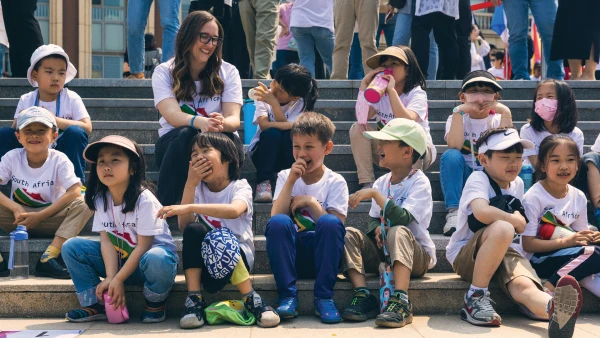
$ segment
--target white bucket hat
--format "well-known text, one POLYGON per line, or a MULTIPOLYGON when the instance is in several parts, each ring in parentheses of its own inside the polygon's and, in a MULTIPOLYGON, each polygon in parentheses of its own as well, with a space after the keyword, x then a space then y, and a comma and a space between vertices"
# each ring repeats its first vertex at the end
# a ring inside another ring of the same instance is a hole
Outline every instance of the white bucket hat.
POLYGON ((33 53, 30 60, 30 66, 27 72, 27 78, 30 84, 34 87, 38 87, 38 83, 32 79, 31 75, 34 67, 37 62, 43 58, 47 56, 55 54, 60 55, 66 58, 68 64, 66 78, 65 83, 69 82, 77 75, 77 71, 74 65, 69 61, 69 57, 67 54, 60 46, 52 44, 44 45, 37 48, 33 53))

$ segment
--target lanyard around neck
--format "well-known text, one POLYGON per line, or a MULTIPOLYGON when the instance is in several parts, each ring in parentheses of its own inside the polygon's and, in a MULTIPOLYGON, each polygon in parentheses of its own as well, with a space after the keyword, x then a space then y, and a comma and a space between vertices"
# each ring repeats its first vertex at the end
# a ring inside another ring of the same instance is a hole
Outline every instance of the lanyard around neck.
MULTIPOLYGON (((60 99, 61 93, 59 93, 59 94, 56 101, 56 117, 60 117, 60 99)), ((39 100, 40 102, 39 95, 39 90, 38 90, 35 101, 34 106, 39 106, 39 100)))
MULTIPOLYGON (((416 171, 415 169, 411 169, 411 170, 407 176, 403 179, 401 181, 398 185, 399 186, 394 189, 394 192, 401 188, 404 183, 411 177, 413 176, 416 171)), ((388 199, 393 200, 393 196, 391 192, 391 177, 390 175, 390 180, 388 183, 388 199)))

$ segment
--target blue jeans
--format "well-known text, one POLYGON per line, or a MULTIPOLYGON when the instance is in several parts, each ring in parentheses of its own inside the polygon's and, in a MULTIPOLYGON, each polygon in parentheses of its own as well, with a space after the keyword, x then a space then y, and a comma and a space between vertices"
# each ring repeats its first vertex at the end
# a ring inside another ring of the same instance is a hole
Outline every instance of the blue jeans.
POLYGON ((332 57, 334 46, 334 34, 327 28, 313 26, 315 27, 291 27, 290 29, 297 44, 298 52, 301 65, 305 66, 310 72, 313 78, 315 77, 315 54, 314 49, 315 47, 323 60, 330 75, 332 71, 332 57))
POLYGON ((8 47, 4 46, 6 45, 0 44, 0 78, 4 77, 3 76, 2 74, 4 70, 4 64, 6 49, 8 47))
POLYGON ((548 67, 546 76, 549 78, 558 79, 564 79, 563 60, 550 61, 550 53, 555 20, 557 12, 557 5, 555 0, 504 0, 504 9, 507 20, 508 29, 510 33, 509 40, 509 51, 512 67, 513 79, 530 80, 528 69, 527 65, 529 61, 528 56, 527 37, 528 31, 528 14, 530 9, 537 25, 542 42, 543 54, 548 67))
POLYGON ((295 284, 298 277, 303 278, 316 278, 314 288, 314 297, 329 299, 333 297, 339 265, 344 251, 345 235, 346 231, 344 225, 338 217, 330 214, 324 215, 317 220, 315 231, 298 232, 293 221, 288 215, 279 214, 272 217, 268 222, 264 233, 267 241, 266 247, 270 265, 273 272, 280 298, 291 297, 298 297, 298 292, 295 284))
MULTIPOLYGON (((144 72, 144 52, 145 54, 144 31, 148 21, 149 11, 153 0, 136 0, 132 1, 128 1, 127 10, 127 46, 130 70, 131 74, 136 74, 144 72)), ((175 38, 180 26, 179 17, 180 6, 181 0, 156 0, 159 13, 160 13, 160 23, 163 29, 162 58, 162 63, 173 57, 175 52, 175 38)))
MULTIPOLYGON (((88 144, 88 135, 86 131, 79 126, 72 125, 66 128, 57 140, 55 149, 65 154, 73 164, 76 176, 80 179, 83 185, 85 182, 85 174, 86 162, 83 156, 83 152, 88 144)), ((18 148, 22 148, 15 135, 16 130, 9 127, 0 128, 0 158, 10 150, 18 148)))
POLYGON ((392 46, 394 33, 396 25, 396 19, 397 21, 396 15, 385 24, 384 25, 385 14, 379 13, 379 25, 376 32, 375 39, 376 43, 376 47, 379 48, 380 40, 380 34, 382 30, 383 30, 386 43, 387 47, 392 46))
POLYGON ((454 149, 447 149, 442 155, 440 161, 440 175, 441 185, 444 197, 445 205, 446 210, 458 208, 463 188, 468 178, 472 172, 471 168, 467 166, 462 153, 458 150, 454 149))
POLYGON ((298 63, 299 61, 298 52, 291 50, 276 50, 276 59, 272 65, 272 78, 280 68, 289 64, 294 63, 298 63))
MULTIPOLYGON (((396 23, 393 35, 393 40, 392 44, 395 46, 400 45, 408 46, 411 38, 411 27, 413 15, 402 13, 396 13, 396 23)), ((427 80, 435 80, 438 67, 438 47, 434 37, 433 32, 430 32, 430 39, 429 62, 427 72, 427 80)))
POLYGON ((349 59, 349 67, 348 80, 362 80, 364 76, 364 73, 362 61, 362 53, 360 45, 360 41, 358 35, 358 33, 354 33, 354 35, 351 47, 349 59))
MULTIPOLYGON (((81 307, 89 306, 97 303, 96 288, 100 281, 100 277, 106 278, 105 263, 102 256, 100 242, 74 237, 65 242, 62 249, 62 257, 71 275, 81 307)), ((158 246, 150 249, 143 255, 135 272, 126 279, 125 285, 144 285, 143 292, 145 298, 151 302, 163 302, 167 297, 176 277, 178 258, 177 254, 162 247, 158 246)))

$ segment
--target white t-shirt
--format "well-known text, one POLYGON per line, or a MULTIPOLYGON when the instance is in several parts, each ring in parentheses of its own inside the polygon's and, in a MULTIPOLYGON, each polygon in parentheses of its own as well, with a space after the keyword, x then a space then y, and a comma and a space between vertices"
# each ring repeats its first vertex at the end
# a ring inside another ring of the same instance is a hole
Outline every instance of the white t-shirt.
POLYGON ((505 72, 504 67, 500 69, 494 68, 496 67, 492 67, 487 70, 487 71, 493 75, 498 80, 504 80, 505 78, 505 72))
MULTIPOLYGON (((223 61, 219 71, 219 75, 224 83, 224 90, 222 94, 210 97, 194 95, 193 102, 183 100, 179 102, 182 112, 192 115, 205 116, 214 112, 222 114, 222 102, 229 102, 243 104, 242 86, 238 70, 232 65, 223 61)), ((175 94, 173 91, 173 79, 171 76, 171 69, 173 65, 174 58, 161 64, 155 68, 152 78, 152 83, 155 106, 163 100, 169 98, 175 98, 175 94)), ((174 129, 162 116, 159 121, 161 127, 159 130, 159 137, 174 129)), ((200 85, 200 81, 195 81, 198 94, 201 90, 200 85)))
POLYGON ((535 77, 534 75, 530 75, 530 80, 535 81, 541 81, 541 76, 539 77, 535 77))
MULTIPOLYGON (((471 119, 468 114, 462 115, 463 119, 464 133, 464 139, 463 148, 460 150, 466 163, 471 169, 482 170, 482 167, 477 158, 478 152, 478 148, 475 146, 482 133, 489 129, 500 127, 501 119, 501 114, 494 113, 489 115, 486 119, 471 119), (475 156, 474 159, 471 153, 471 145, 473 145, 473 152, 475 156)), ((447 140, 450 131, 453 115, 450 115, 447 120, 445 128, 445 134, 444 139, 447 140)))
MULTIPOLYGON (((47 109, 56 116, 68 120, 79 121, 85 118, 91 118, 80 96, 76 93, 64 87, 59 94, 60 100, 60 111, 57 113, 57 100, 52 102, 47 102, 39 100, 38 106, 47 109)), ((35 90, 21 96, 16 109, 14 117, 16 119, 22 110, 35 106, 35 102, 38 94, 38 89, 35 90)), ((59 137, 63 135, 60 133, 59 137)))
MULTIPOLYGON (((535 148, 531 149, 525 149, 523 155, 523 164, 531 164, 528 158, 530 156, 537 156, 539 152, 539 147, 542 141, 548 136, 552 135, 549 131, 543 130, 545 131, 539 132, 535 131, 529 124, 524 124, 520 131, 520 137, 531 141, 535 144, 535 148)), ((584 136, 583 132, 576 126, 573 131, 565 135, 572 139, 577 145, 579 150, 580 156, 583 156, 584 136)))
MULTIPOLYGON (((255 134, 248 147, 248 152, 253 150, 253 149, 260 139, 261 129, 258 123, 258 118, 262 116, 267 116, 270 122, 274 122, 275 119, 272 107, 268 104, 260 101, 256 101, 255 104, 256 108, 253 120, 253 124, 258 126, 255 134)), ((287 105, 281 106, 281 108, 288 122, 295 122, 300 115, 303 111, 304 101, 301 97, 300 99, 294 102, 289 102, 287 105)))
MULTIPOLYGON (((407 110, 414 111, 419 117, 417 123, 422 126, 427 136, 427 142, 429 147, 432 151, 432 162, 435 161, 437 152, 435 146, 433 145, 428 118, 428 112, 427 93, 419 86, 417 86, 407 93, 404 93, 399 96, 400 100, 407 110)), ((376 111, 375 118, 377 122, 378 129, 380 130, 391 120, 395 118, 387 92, 378 103, 369 103, 376 111)))
POLYGON ((28 163, 26 152, 24 148, 18 148, 8 152, 1 158, 0 165, 0 185, 5 185, 12 180, 11 195, 11 199, 21 205, 33 207, 47 207, 53 203, 65 194, 66 190, 75 184, 80 184, 80 180, 75 174, 73 165, 64 153, 51 149, 48 150, 48 157, 43 165, 39 168, 31 168, 28 163))
MULTIPOLYGON (((418 170, 414 175, 409 178, 400 186, 400 184, 391 185, 390 190, 394 203, 399 206, 405 209, 414 217, 414 221, 409 224, 406 228, 410 229, 418 243, 423 247, 430 257, 429 269, 433 268, 436 263, 436 249, 428 230, 431 220, 433 207, 431 186, 428 178, 422 171, 418 170)), ((388 188, 392 173, 388 173, 377 179, 372 188, 388 197, 388 188)), ((375 218, 380 218, 381 207, 373 200, 372 201, 369 216, 375 218)))
POLYGON ((92 232, 106 232, 116 250, 121 253, 123 259, 128 258, 138 244, 138 235, 145 236, 154 236, 153 240, 152 247, 161 246, 173 252, 177 251, 166 220, 155 217, 162 206, 153 193, 148 190, 144 190, 140 195, 133 211, 123 214, 124 203, 118 206, 114 206, 111 193, 107 192, 108 206, 106 212, 104 209, 104 200, 101 196, 97 198, 95 204, 96 210, 94 215, 92 232))
POLYGON ((600 154, 600 133, 599 135, 595 141, 594 145, 591 148, 591 150, 595 152, 599 152, 600 154))
MULTIPOLYGON (((318 182, 308 185, 300 177, 295 183, 292 190, 291 197, 303 195, 311 196, 315 198, 328 213, 331 209, 345 216, 347 215, 349 194, 347 184, 344 178, 339 174, 326 167, 323 176, 318 182)), ((277 200, 282 189, 290 173, 290 169, 279 171, 273 200, 277 200)), ((317 221, 311 213, 309 208, 304 208, 300 210, 301 215, 314 223, 317 221)))
MULTIPOLYGON (((584 193, 569 184, 567 196, 561 199, 555 198, 546 191, 542 184, 538 182, 531 187, 524 196, 523 203, 529 222, 521 236, 537 236, 540 226, 543 217, 549 220, 553 221, 577 231, 581 231, 588 230, 587 209, 587 200, 584 193)), ((522 254, 529 259, 534 255, 522 249, 522 254)))
MULTIPOLYGON (((474 234, 470 229, 468 225, 468 216, 473 213, 470 205, 473 200, 478 199, 484 199, 489 202, 490 199, 496 196, 487 176, 483 171, 476 171, 471 174, 468 179, 463 190, 459 205, 457 219, 457 225, 456 232, 453 233, 446 248, 446 257, 452 265, 461 248, 472 238, 474 234)), ((501 189, 502 195, 511 195, 522 201, 524 189, 524 183, 518 176, 510 185, 508 189, 501 189)), ((517 251, 521 251, 520 236, 515 236, 515 239, 511 245, 517 251)))
POLYGON ((292 13, 290 23, 290 27, 323 27, 328 29, 332 32, 334 32, 334 19, 333 0, 296 0, 293 2, 292 13))
POLYGON ((240 200, 246 203, 248 210, 239 217, 235 219, 226 219, 210 217, 205 215, 197 215, 197 221, 206 225, 211 228, 218 228, 225 227, 231 230, 239 241, 240 247, 243 250, 250 268, 253 268, 255 248, 253 242, 252 224, 253 210, 252 189, 245 179, 232 181, 225 189, 219 192, 211 192, 205 182, 201 182, 195 189, 194 204, 231 204, 233 200, 240 200))

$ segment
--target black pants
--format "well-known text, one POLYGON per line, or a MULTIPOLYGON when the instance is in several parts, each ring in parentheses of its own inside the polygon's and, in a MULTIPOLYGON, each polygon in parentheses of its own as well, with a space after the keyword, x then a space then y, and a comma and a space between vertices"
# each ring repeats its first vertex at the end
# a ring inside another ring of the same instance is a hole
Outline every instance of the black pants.
POLYGON ((251 156, 253 163, 257 171, 257 184, 267 180, 274 181, 278 172, 284 169, 290 168, 294 161, 291 136, 290 135, 290 130, 282 130, 275 128, 270 128, 261 132, 259 140, 251 156))
POLYGON ((411 48, 414 52, 421 69, 426 79, 428 75, 427 72, 429 64, 429 54, 430 44, 429 35, 433 29, 434 37, 439 49, 439 64, 441 71, 439 79, 446 80, 451 80, 455 77, 458 58, 457 38, 455 31, 455 19, 440 12, 435 12, 421 16, 414 16, 411 27, 412 32, 411 39, 411 48))
MULTIPOLYGON (((159 138, 156 143, 155 148, 155 159, 156 165, 159 170, 158 185, 158 198, 161 203, 166 206, 173 205, 180 201, 185 185, 187 179, 191 150, 191 144, 193 137, 200 132, 190 127, 180 127, 170 131, 159 138)), ((232 139, 238 151, 238 155, 240 160, 240 168, 243 163, 244 157, 243 145, 238 136, 232 133, 223 133, 232 139)))
POLYGON ((34 51, 43 44, 43 39, 39 24, 34 15, 37 5, 37 0, 1 0, 5 27, 10 46, 9 51, 12 77, 27 78, 27 71, 30 65, 30 59, 34 51))
POLYGON ((540 278, 547 278, 550 283, 555 286, 562 275, 570 275, 579 281, 591 275, 600 273, 600 247, 595 245, 590 245, 586 251, 586 247, 572 247, 544 253, 536 253, 530 260, 533 267, 540 278))
MULTIPOLYGON (((205 267, 204 260, 201 253, 202 243, 205 237, 212 229, 206 225, 198 222, 194 222, 187 225, 188 226, 184 229, 182 242, 183 246, 182 251, 183 271, 192 268, 197 268, 201 269, 201 280, 204 290, 209 293, 213 294, 219 291, 229 283, 230 278, 215 279, 210 275, 205 267)), ((251 271, 244 252, 240 247, 240 254, 247 269, 251 271)))
POLYGON ((456 79, 461 80, 470 72, 471 68, 470 41, 469 37, 472 26, 472 16, 470 8, 470 0, 459 0, 459 19, 455 21, 455 27, 457 40, 458 56, 458 60, 456 70, 456 79))

